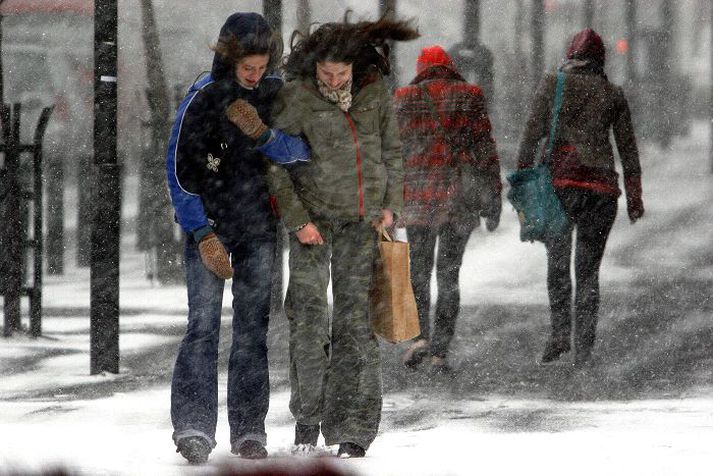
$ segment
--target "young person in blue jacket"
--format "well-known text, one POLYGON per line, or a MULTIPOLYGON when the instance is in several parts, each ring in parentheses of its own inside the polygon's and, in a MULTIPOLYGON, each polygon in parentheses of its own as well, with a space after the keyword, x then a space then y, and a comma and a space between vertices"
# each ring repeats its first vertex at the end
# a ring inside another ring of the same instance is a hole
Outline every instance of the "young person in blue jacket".
POLYGON ((271 103, 282 85, 281 77, 267 74, 281 58, 282 40, 272 31, 263 17, 255 13, 235 13, 228 18, 220 31, 211 72, 193 85, 179 107, 170 137, 167 155, 167 178, 176 219, 186 234, 185 261, 188 298, 188 324, 174 367, 171 394, 171 416, 174 430, 173 439, 179 452, 191 463, 203 463, 216 445, 215 436, 217 417, 218 344, 224 282, 232 278, 233 334, 228 366, 228 411, 231 451, 244 458, 258 459, 267 457, 264 422, 269 402, 269 383, 266 339, 270 306, 271 274, 275 252, 277 220, 265 177, 267 162, 256 146, 281 163, 309 159, 309 150, 302 140, 269 129, 261 121, 244 133, 234 123, 247 108, 269 125, 271 103))

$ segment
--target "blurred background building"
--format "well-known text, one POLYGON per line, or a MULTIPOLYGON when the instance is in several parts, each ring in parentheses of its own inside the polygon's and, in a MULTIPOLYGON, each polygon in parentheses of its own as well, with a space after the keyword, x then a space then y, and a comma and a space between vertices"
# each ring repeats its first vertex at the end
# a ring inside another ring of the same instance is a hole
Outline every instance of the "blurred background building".
MULTIPOLYGON (((316 23, 341 20, 349 9, 353 20, 374 18, 390 7, 402 18, 413 18, 423 37, 396 47, 396 86, 409 82, 415 74, 415 61, 421 47, 437 43, 454 52, 469 40, 478 44, 472 56, 490 55, 488 78, 468 73, 467 78, 484 86, 495 125, 495 135, 505 168, 512 167, 520 131, 525 121, 528 102, 541 74, 559 66, 571 35, 588 25, 600 32, 607 46, 607 72, 611 81, 623 85, 634 110, 636 128, 641 138, 665 147, 678 135, 686 134, 691 120, 708 117, 711 82, 711 1, 699 0, 448 0, 435 2, 424 0, 285 0, 268 4, 281 4, 282 31, 287 54, 292 31, 316 23)), ((22 134, 29 139, 42 106, 55 105, 45 142, 44 182, 46 189, 47 268, 50 273, 62 274, 65 259, 75 259, 80 266, 88 265, 90 191, 92 183, 93 31, 93 0, 2 0, 0 4, 2 34, 1 53, 5 103, 23 103, 22 134), (63 256, 68 241, 76 242, 76 257, 63 256), (76 196, 77 210, 67 211, 65 204, 68 195, 76 196), (64 229, 76 230, 76 235, 65 236, 64 229)), ((137 193, 124 204, 140 208, 126 230, 136 232, 137 244, 147 252, 147 278, 169 283, 180 268, 180 233, 173 225, 162 174, 164 143, 176 103, 200 72, 210 68, 213 53, 209 50, 224 19, 236 10, 263 12, 264 1, 208 0, 198 5, 190 0, 119 0, 119 115, 118 130, 119 154, 127 184, 137 193), (170 262, 171 269, 160 270, 161 263, 170 262)))

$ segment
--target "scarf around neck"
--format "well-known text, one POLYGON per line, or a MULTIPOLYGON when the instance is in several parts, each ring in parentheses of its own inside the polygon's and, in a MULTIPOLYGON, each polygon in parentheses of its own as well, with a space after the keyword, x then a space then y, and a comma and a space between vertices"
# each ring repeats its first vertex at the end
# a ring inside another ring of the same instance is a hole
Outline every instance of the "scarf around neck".
POLYGON ((317 80, 317 85, 320 93, 329 101, 337 105, 341 111, 347 112, 351 106, 352 102, 352 95, 351 91, 352 85, 352 80, 351 78, 337 89, 330 89, 325 83, 318 79, 317 80))

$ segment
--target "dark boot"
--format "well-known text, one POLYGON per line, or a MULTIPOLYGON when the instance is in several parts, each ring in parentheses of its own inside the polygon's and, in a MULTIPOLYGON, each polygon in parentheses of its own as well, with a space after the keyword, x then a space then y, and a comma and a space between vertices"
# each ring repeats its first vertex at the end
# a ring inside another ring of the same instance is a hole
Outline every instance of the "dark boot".
POLYGON ((252 440, 244 440, 237 448, 233 447, 231 450, 232 453, 246 459, 263 459, 267 458, 268 454, 267 450, 260 442, 252 440))
POLYGON ((592 351, 591 347, 585 347, 583 348, 577 348, 575 354, 574 366, 578 368, 586 367, 591 361, 592 351))
POLYGON ((295 428, 295 445, 309 445, 316 446, 320 432, 320 424, 312 425, 307 425, 296 423, 295 428))
POLYGON ((206 462, 211 451, 210 445, 206 439, 198 436, 188 436, 190 437, 181 438, 177 443, 177 447, 176 452, 180 453, 190 464, 202 464, 206 462))
POLYGON ((360 446, 354 443, 350 442, 344 442, 339 445, 337 456, 343 458, 359 458, 365 456, 365 450, 360 446))
POLYGON ((405 366, 409 368, 416 368, 429 353, 429 342, 425 339, 419 339, 412 344, 403 355, 402 361, 405 366))
POLYGON ((546 344, 543 354, 540 361, 542 363, 547 363, 558 360, 561 356, 561 355, 570 351, 571 347, 570 343, 568 339, 562 339, 550 338, 546 344))

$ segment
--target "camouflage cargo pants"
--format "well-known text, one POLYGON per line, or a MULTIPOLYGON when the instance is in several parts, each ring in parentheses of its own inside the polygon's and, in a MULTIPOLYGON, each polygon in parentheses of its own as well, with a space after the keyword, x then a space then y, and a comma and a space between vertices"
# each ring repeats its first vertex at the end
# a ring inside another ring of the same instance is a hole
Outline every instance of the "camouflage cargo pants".
POLYGON ((367 449, 376 436, 381 416, 381 370, 378 343, 369 323, 368 298, 377 234, 368 222, 347 222, 323 219, 313 219, 324 240, 324 245, 302 245, 292 233, 290 237, 290 275, 285 307, 290 326, 290 370, 291 392, 290 409, 297 422, 307 425, 320 424, 327 445, 345 442, 353 442, 367 449), (330 333, 327 291, 331 269, 334 302, 330 333))

